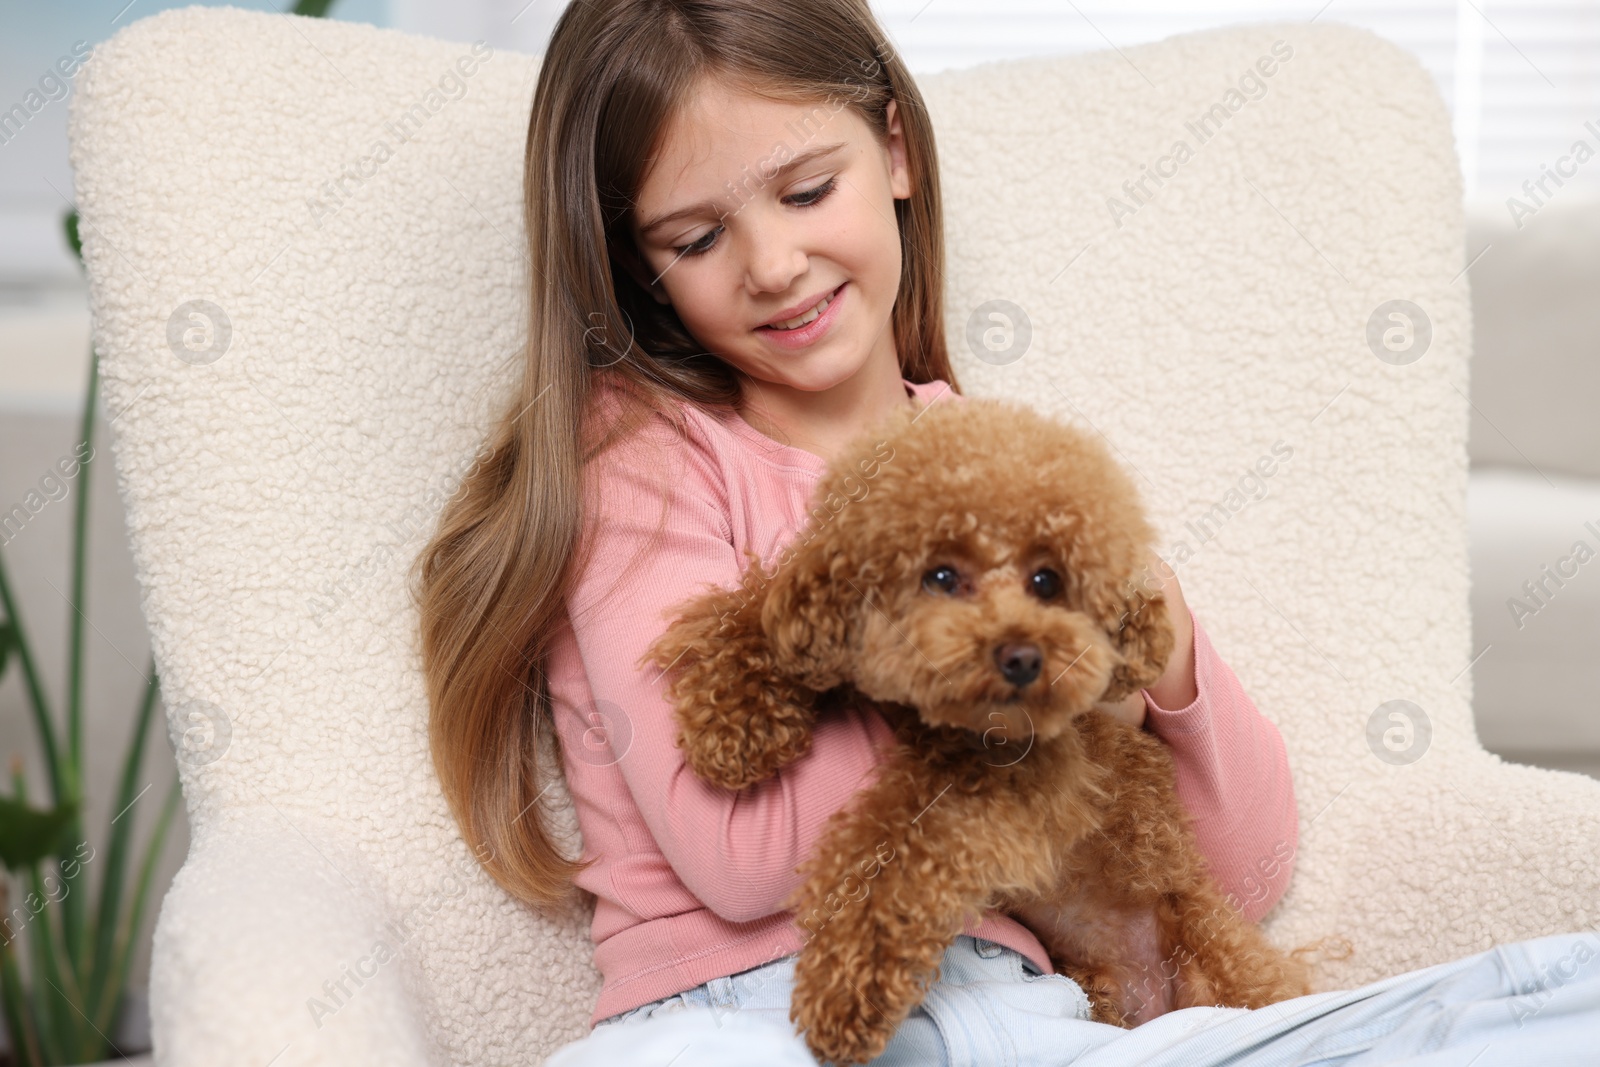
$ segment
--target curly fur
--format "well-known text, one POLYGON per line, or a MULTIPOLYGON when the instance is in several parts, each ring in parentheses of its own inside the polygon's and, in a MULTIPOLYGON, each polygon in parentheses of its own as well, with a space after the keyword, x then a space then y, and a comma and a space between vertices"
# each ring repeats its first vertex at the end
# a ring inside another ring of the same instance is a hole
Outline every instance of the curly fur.
POLYGON ((814 519, 772 573, 752 559, 737 590, 720 590, 691 601, 646 657, 667 671, 687 763, 706 781, 735 789, 760 781, 806 753, 815 716, 835 700, 872 701, 894 726, 901 743, 854 805, 833 815, 788 905, 809 937, 798 961, 791 1013, 816 1057, 840 1065, 872 1060, 924 995, 946 948, 986 907, 1004 908, 1037 933, 1057 966, 1087 991, 1097 1020, 1129 1027, 1176 1008, 1214 1004, 1255 1008, 1310 992, 1308 966, 1296 955, 1284 954, 1229 904, 1208 874, 1174 787, 1170 754, 1154 735, 1092 710, 1155 682, 1175 643, 1159 584, 1141 581, 1155 539, 1133 485, 1098 440, 1019 405, 974 399, 897 414, 833 463, 817 489, 814 519), (1046 567, 1061 578, 1054 596, 1033 577, 1046 567))

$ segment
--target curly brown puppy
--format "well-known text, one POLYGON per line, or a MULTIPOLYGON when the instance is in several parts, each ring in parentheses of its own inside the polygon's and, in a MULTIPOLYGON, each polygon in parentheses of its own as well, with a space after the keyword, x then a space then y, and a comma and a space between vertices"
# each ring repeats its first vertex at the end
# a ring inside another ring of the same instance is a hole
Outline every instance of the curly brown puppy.
POLYGON ((1174 787, 1170 754, 1156 736, 1093 710, 1159 679, 1175 641, 1158 584, 1147 580, 1154 538, 1132 483, 1096 438, 1018 405, 971 398, 897 414, 833 463, 817 488, 812 520, 769 571, 752 559, 738 589, 714 591, 691 602, 645 658, 666 669, 688 763, 701 778, 734 790, 763 779, 808 751, 814 718, 836 700, 875 701, 902 741, 871 787, 831 820, 788 905, 809 936, 797 965, 791 1013, 815 1056, 841 1066, 875 1058, 933 980, 943 953, 968 922, 993 905, 1033 928, 1057 965, 1089 994, 1097 1020, 1131 1027, 1172 1009, 1197 1005, 1257 1007, 1311 992, 1305 963, 1282 952, 1229 904, 1207 873, 1174 787))

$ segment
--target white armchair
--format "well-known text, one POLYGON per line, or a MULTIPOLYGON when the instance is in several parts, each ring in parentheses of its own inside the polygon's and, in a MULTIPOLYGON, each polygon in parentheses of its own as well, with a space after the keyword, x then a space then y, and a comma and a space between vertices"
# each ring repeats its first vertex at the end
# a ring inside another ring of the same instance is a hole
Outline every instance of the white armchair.
MULTIPOLYGON (((522 149, 537 60, 351 24, 193 7, 137 21, 95 52, 72 105, 72 151, 113 449, 192 826, 193 849, 159 912, 151 994, 156 1061, 170 1067, 533 1063, 583 1032, 598 988, 585 923, 547 922, 507 896, 474 865, 430 770, 413 609, 403 579, 514 373, 525 279, 520 204, 522 149)), ((1137 475, 1192 604, 1230 665, 1287 741, 1301 814, 1297 875, 1266 927, 1281 944, 1342 932, 1356 952, 1317 976, 1333 988, 1600 920, 1600 781, 1506 763, 1482 751, 1473 730, 1466 507, 1469 319, 1459 182, 1445 109, 1416 62, 1368 33, 1320 24, 1244 27, 1105 54, 998 64, 922 80, 939 135, 949 232, 948 327, 966 391, 1017 398, 1099 428, 1137 475), (994 299, 1012 303, 1010 327, 977 310, 994 299), (1373 313, 1395 299, 1416 305, 1404 319, 1373 313)))

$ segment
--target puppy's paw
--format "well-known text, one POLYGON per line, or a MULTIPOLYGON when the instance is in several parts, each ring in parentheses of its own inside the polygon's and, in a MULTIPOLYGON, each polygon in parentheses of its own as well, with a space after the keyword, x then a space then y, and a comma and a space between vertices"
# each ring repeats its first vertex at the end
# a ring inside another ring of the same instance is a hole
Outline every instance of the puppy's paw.
POLYGON ((1124 1001, 1125 991, 1106 969, 1080 965, 1064 964, 1057 969, 1072 979, 1087 995, 1091 1008, 1091 1020, 1124 1028, 1132 1028, 1135 1024, 1133 1013, 1124 1001))
POLYGON ((866 1063, 881 1055, 894 1033, 898 1020, 888 1018, 878 1004, 883 995, 873 996, 873 982, 864 975, 860 985, 841 971, 823 975, 819 966, 804 967, 806 957, 803 953, 791 999, 791 1015, 812 1054, 819 1062, 843 1067, 866 1063))
POLYGON ((735 791, 769 778, 810 751, 813 737, 813 712, 798 702, 801 693, 783 694, 776 688, 769 688, 751 702, 733 704, 692 704, 680 709, 678 745, 684 750, 686 761, 700 780, 735 791))

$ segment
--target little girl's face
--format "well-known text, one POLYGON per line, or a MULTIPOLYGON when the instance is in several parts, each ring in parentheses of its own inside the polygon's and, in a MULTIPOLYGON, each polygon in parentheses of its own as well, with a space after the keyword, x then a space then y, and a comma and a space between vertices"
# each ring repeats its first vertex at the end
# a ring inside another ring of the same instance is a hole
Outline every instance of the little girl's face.
POLYGON ((709 78, 703 81, 663 132, 662 149, 643 181, 631 223, 652 294, 671 303, 682 323, 704 347, 757 380, 810 392, 826 390, 846 380, 871 361, 884 360, 898 372, 890 321, 902 271, 901 248, 893 201, 911 194, 900 123, 891 103, 888 144, 880 143, 867 123, 841 99, 804 103, 772 100, 709 78))

